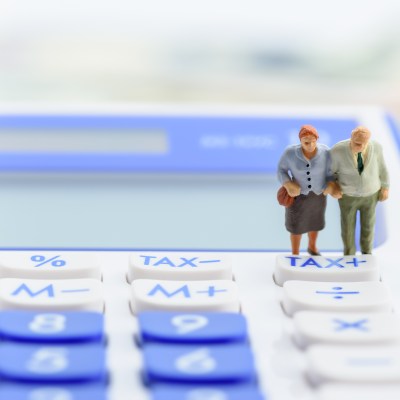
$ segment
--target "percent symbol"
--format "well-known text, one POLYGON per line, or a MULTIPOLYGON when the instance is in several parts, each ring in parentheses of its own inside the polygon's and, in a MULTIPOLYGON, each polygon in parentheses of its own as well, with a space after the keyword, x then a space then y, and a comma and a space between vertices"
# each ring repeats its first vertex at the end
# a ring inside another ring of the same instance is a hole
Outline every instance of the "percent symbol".
POLYGON ((60 257, 59 255, 51 258, 46 259, 46 257, 41 255, 35 255, 31 257, 31 260, 35 262, 37 262, 39 263, 35 265, 35 267, 39 267, 49 263, 54 267, 61 267, 65 265, 67 263, 63 260, 56 260, 60 257))

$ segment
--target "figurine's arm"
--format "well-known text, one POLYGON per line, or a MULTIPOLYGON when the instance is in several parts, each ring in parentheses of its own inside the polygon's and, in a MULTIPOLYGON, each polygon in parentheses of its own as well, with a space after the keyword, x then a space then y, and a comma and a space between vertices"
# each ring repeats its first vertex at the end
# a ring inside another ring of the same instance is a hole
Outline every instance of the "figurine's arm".
POLYGON ((337 178, 337 170, 336 165, 335 158, 332 158, 332 152, 330 152, 328 160, 327 171, 327 184, 325 189, 323 193, 326 195, 330 194, 333 198, 340 199, 342 196, 342 192, 339 184, 337 178))
POLYGON ((278 178, 281 183, 286 189, 288 192, 289 196, 294 197, 300 195, 301 187, 297 182, 293 181, 289 173, 290 168, 289 163, 290 154, 289 153, 289 149, 287 149, 282 156, 279 162, 278 167, 278 178))
POLYGON ((381 187, 379 197, 379 201, 384 201, 388 199, 389 195, 389 176, 384 157, 383 156, 382 148, 379 144, 378 164, 379 162, 379 175, 381 183, 381 187))

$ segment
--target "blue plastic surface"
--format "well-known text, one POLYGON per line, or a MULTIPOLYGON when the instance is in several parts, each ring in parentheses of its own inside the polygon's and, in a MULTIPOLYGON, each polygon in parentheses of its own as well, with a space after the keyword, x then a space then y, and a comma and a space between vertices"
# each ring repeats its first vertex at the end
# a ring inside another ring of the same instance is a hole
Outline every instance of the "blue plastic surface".
POLYGON ((195 386, 190 388, 186 387, 173 386, 169 387, 157 387, 152 391, 151 400, 157 400, 214 400, 267 400, 256 387, 237 385, 222 385, 220 386, 195 386))
POLYGON ((300 127, 304 124, 313 124, 320 134, 322 143, 329 145, 347 138, 349 132, 357 126, 357 121, 353 119, 318 118, 305 116, 302 118, 216 116, 203 115, 199 116, 159 116, 121 115, 117 116, 103 115, 1 115, 0 120, 0 130, 11 131, 16 135, 21 131, 29 132, 34 136, 35 132, 50 132, 61 135, 79 131, 92 132, 95 141, 96 132, 124 132, 128 135, 137 131, 165 132, 168 145, 167 152, 158 154, 146 153, 95 153, 81 151, 73 152, 0 152, 0 171, 59 171, 170 172, 199 172, 248 173, 275 172, 276 166, 283 149, 293 142, 293 135, 297 136, 300 127))
POLYGON ((96 381, 104 381, 106 377, 105 350, 103 346, 99 344, 47 345, 3 343, 0 346, 0 378, 5 380, 23 382, 58 383, 72 383, 96 381))
POLYGON ((6 340, 41 343, 70 343, 96 341, 101 342, 104 338, 104 317, 102 314, 93 312, 40 312, 18 311, 2 311, 0 314, 0 339, 6 340))
POLYGON ((10 384, 2 382, 0 386, 0 400, 58 400, 107 400, 107 390, 105 384, 72 384, 68 385, 62 384, 53 385, 15 384, 10 384))
POLYGON ((235 313, 185 313, 163 312, 143 312, 138 315, 138 319, 140 332, 140 341, 147 342, 188 343, 210 343, 245 342, 247 339, 247 330, 246 321, 243 315, 235 313))
POLYGON ((220 383, 239 383, 254 382, 256 377, 253 356, 249 347, 241 344, 217 345, 208 346, 202 345, 178 345, 150 344, 143 347, 144 367, 143 375, 146 383, 220 383))

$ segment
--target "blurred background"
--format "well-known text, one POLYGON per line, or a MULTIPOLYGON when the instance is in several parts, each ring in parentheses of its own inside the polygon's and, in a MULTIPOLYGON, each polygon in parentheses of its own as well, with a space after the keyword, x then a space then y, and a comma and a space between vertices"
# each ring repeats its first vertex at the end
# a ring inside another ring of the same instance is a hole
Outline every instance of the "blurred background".
POLYGON ((383 105, 395 114, 400 115, 400 2, 393 0, 337 0, 333 2, 283 0, 279 1, 255 0, 204 0, 197 2, 182 0, 157 1, 111 0, 0 0, 0 102, 98 103, 119 102, 195 102, 295 104, 341 104, 346 103, 383 105))

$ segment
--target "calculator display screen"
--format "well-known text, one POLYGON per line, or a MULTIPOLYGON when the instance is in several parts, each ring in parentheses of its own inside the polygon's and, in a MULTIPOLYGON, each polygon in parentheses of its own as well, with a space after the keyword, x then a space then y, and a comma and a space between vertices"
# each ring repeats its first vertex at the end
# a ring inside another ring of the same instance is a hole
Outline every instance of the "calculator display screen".
MULTIPOLYGON (((125 250, 153 249, 166 250, 253 251, 288 251, 290 243, 289 235, 284 226, 285 210, 276 200, 276 193, 280 185, 276 177, 276 169, 280 156, 289 144, 298 143, 298 127, 309 122, 318 128, 321 142, 329 146, 345 138, 359 122, 352 118, 298 118, 233 116, 90 116, 0 115, 0 249, 64 249, 125 250)), ((337 201, 329 198, 326 216, 326 227, 319 235, 320 251, 341 249, 339 212, 337 201)))

